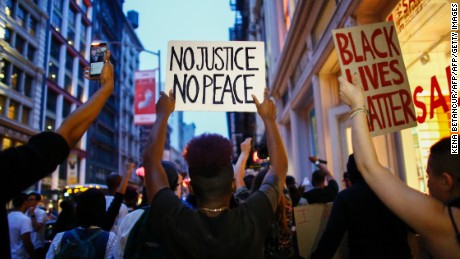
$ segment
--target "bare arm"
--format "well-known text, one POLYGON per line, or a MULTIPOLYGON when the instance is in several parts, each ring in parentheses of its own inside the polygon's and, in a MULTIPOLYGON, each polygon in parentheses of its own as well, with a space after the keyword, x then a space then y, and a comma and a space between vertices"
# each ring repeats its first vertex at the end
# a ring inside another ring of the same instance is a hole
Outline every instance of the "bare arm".
MULTIPOLYGON (((114 87, 114 73, 112 64, 109 62, 110 58, 110 51, 108 51, 104 60, 109 61, 104 64, 104 66, 102 70, 100 79, 101 83, 101 87, 89 98, 90 99, 79 107, 67 117, 56 131, 65 139, 71 149, 77 143, 98 115, 107 100, 112 94, 114 87)), ((85 68, 85 77, 89 79, 88 68, 85 68)))
POLYGON ((276 108, 272 100, 269 99, 268 93, 268 89, 266 87, 264 94, 264 99, 262 103, 259 102, 257 98, 253 95, 252 96, 255 102, 259 116, 261 117, 264 123, 266 134, 268 150, 270 157, 270 162, 271 166, 269 171, 266 176, 270 175, 274 175, 278 178, 279 190, 282 190, 284 185, 288 167, 288 161, 286 151, 277 126, 276 123, 276 108))
POLYGON ((148 203, 150 204, 159 190, 169 187, 167 176, 161 163, 165 143, 168 118, 175 108, 175 101, 171 90, 168 97, 164 92, 159 93, 161 96, 156 105, 157 115, 156 121, 152 129, 149 137, 150 141, 144 152, 143 162, 145 170, 145 187, 146 187, 148 203))
POLYGON ((123 194, 123 196, 126 192, 127 187, 133 170, 134 170, 135 164, 133 163, 127 163, 126 162, 125 167, 126 170, 121 183, 117 190, 117 192, 123 194))
POLYGON ((236 181, 236 187, 237 189, 242 187, 245 185, 243 179, 244 178, 245 166, 252 147, 251 142, 252 142, 252 138, 247 138, 240 144, 241 150, 241 151, 234 169, 234 177, 236 181))
MULTIPOLYGON (((351 120, 353 152, 357 166, 366 181, 379 198, 397 215, 407 223, 417 232, 424 236, 446 235, 447 233, 452 231, 450 223, 443 204, 439 201, 431 197, 417 191, 409 187, 379 163, 369 131, 367 121, 366 113, 360 112, 355 115, 351 120)), ((340 90, 340 96, 342 100, 350 106, 352 110, 360 107, 364 107, 364 99, 361 87, 349 83, 343 78, 339 78, 341 83, 340 90)))

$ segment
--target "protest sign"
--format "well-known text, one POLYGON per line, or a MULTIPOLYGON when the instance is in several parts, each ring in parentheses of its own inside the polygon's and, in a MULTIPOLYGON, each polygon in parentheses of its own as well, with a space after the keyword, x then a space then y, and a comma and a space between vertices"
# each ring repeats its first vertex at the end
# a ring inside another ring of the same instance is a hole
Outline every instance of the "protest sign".
MULTIPOLYGON (((302 258, 310 258, 311 254, 315 251, 326 227, 329 218, 333 203, 320 203, 316 204, 309 204, 305 206, 298 206, 294 208, 294 216, 296 224, 296 232, 299 254, 302 258)), ((334 256, 333 259, 343 258, 347 258, 348 253, 347 242, 347 235, 345 235, 334 256)))
POLYGON ((142 125, 153 124, 156 118, 155 95, 155 74, 156 70, 147 70, 143 71, 135 71, 135 85, 134 108, 134 125, 142 125))
POLYGON ((172 89, 176 100, 176 110, 203 111, 236 111, 255 112, 256 108, 251 95, 253 94, 262 102, 265 85, 265 67, 264 42, 240 42, 236 41, 222 42, 176 41, 169 41, 168 46, 165 93, 172 89))
POLYGON ((407 128, 417 126, 415 111, 407 76, 397 35, 393 22, 384 22, 349 28, 333 30, 333 37, 336 49, 338 53, 342 74, 349 82, 353 82, 353 76, 358 80, 354 83, 362 86, 366 100, 366 105, 369 112, 369 129, 372 136, 382 135, 407 128))

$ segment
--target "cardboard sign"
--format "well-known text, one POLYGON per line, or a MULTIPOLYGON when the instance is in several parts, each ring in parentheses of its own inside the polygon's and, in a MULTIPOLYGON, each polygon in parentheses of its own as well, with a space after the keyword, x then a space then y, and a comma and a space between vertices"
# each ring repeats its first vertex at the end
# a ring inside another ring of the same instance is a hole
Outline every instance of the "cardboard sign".
POLYGON ((134 108, 134 125, 142 125, 153 124, 156 119, 155 92, 155 74, 156 70, 148 70, 144 71, 135 71, 135 85, 134 108))
POLYGON ((351 83, 354 74, 357 79, 355 83, 362 86, 366 100, 366 105, 369 112, 369 129, 372 136, 381 135, 416 126, 416 117, 412 97, 397 35, 393 22, 383 22, 368 25, 349 28, 333 30, 333 37, 336 49, 338 53, 342 73, 351 83))
POLYGON ((310 258, 312 252, 315 250, 327 224, 331 208, 332 208, 332 203, 325 204, 314 204, 303 206, 299 206, 294 208, 294 214, 296 225, 296 232, 299 252, 300 256, 306 258, 310 258))
POLYGON ((172 89, 176 99, 176 110, 189 111, 236 111, 255 112, 256 108, 251 95, 253 94, 262 102, 265 85, 265 67, 264 42, 239 42, 235 41, 221 42, 169 41, 168 46, 165 93, 172 89))

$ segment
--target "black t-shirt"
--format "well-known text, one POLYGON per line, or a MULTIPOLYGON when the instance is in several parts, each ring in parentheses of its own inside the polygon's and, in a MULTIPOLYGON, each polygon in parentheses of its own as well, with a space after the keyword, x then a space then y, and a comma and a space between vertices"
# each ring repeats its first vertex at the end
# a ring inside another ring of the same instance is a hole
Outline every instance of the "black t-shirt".
POLYGON ((322 188, 315 188, 304 193, 302 195, 303 198, 307 199, 308 204, 323 203, 333 202, 337 194, 338 190, 338 185, 336 181, 332 179, 328 181, 328 185, 325 187, 321 189, 322 188))
POLYGON ((67 143, 63 137, 53 132, 44 132, 32 137, 27 144, 15 148, 11 148, 0 152, 0 159, 2 182, 5 183, 0 190, 0 200, 2 204, 0 206, 0 241, 0 258, 10 258, 10 252, 8 228, 6 209, 4 204, 10 200, 16 195, 39 180, 52 172, 69 154, 69 148, 67 143))
POLYGON ((152 231, 159 233, 161 246, 165 249, 167 258, 195 258, 199 259, 216 258, 222 259, 229 258, 263 258, 263 252, 264 242, 273 218, 273 214, 277 201, 277 191, 272 184, 263 184, 259 190, 248 198, 246 202, 235 208, 225 212, 214 218, 207 217, 198 211, 185 206, 173 192, 166 188, 157 193, 151 207, 150 219, 152 231))
POLYGON ((348 231, 348 238, 349 258, 400 258, 408 259, 412 257, 410 248, 408 244, 407 233, 408 229, 406 225, 384 205, 365 182, 353 183, 351 187, 339 193, 335 199, 327 225, 316 250, 312 255, 311 259, 317 259, 332 258, 341 241, 344 234, 348 231))

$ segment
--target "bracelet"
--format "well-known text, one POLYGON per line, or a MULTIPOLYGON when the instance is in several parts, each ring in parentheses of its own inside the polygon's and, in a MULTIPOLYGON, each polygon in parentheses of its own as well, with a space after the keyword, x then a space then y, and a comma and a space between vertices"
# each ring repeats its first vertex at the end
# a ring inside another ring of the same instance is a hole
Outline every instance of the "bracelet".
POLYGON ((369 111, 367 109, 363 108, 357 108, 353 110, 350 113, 350 114, 349 118, 351 119, 357 114, 361 112, 365 112, 367 116, 369 113, 369 111))

